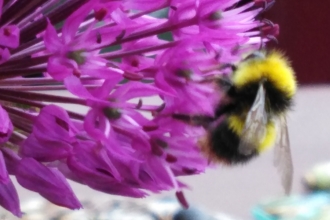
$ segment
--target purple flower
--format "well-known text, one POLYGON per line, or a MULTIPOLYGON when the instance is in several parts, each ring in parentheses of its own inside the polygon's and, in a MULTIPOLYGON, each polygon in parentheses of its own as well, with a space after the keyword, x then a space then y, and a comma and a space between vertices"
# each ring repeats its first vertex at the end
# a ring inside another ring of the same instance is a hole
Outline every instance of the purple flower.
POLYGON ((177 176, 201 174, 208 166, 208 161, 201 152, 198 145, 199 138, 205 134, 205 128, 189 125, 172 117, 172 113, 214 115, 214 107, 220 100, 215 87, 208 79, 229 71, 225 66, 239 61, 246 52, 258 50, 260 46, 278 34, 278 25, 261 21, 255 18, 261 11, 269 7, 274 1, 252 1, 246 4, 237 4, 240 0, 184 0, 136 0, 116 1, 106 0, 36 1, 18 1, 0 1, 0 144, 0 205, 17 216, 21 216, 18 195, 8 175, 15 176, 19 184, 58 205, 73 209, 82 207, 66 180, 71 180, 105 193, 138 198, 163 191, 174 189, 179 200, 184 206, 189 206, 183 196, 184 183, 178 181, 177 176), (159 101, 150 102, 150 97, 159 101))

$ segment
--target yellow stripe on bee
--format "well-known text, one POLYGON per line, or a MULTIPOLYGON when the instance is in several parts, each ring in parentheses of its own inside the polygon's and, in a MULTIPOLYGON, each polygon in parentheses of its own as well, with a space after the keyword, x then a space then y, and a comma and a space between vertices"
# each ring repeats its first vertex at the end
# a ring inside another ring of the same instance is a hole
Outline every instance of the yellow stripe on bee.
MULTIPOLYGON (((269 121, 266 126, 266 133, 263 139, 263 140, 260 141, 260 143, 255 143, 258 145, 256 150, 260 153, 271 147, 274 144, 276 136, 276 131, 274 122, 270 121, 269 121)), ((244 118, 236 115, 232 115, 228 117, 228 125, 231 130, 239 137, 240 137, 244 128, 245 122, 245 116, 244 118)))
POLYGON ((284 56, 281 52, 277 51, 271 51, 265 55, 265 58, 259 58, 259 57, 246 60, 239 64, 238 67, 233 76, 233 81, 235 85, 238 89, 247 85, 250 83, 262 81, 260 80, 264 79, 270 81, 277 89, 281 91, 285 94, 290 98, 295 94, 297 87, 295 76, 294 72, 290 65, 288 60, 284 56))

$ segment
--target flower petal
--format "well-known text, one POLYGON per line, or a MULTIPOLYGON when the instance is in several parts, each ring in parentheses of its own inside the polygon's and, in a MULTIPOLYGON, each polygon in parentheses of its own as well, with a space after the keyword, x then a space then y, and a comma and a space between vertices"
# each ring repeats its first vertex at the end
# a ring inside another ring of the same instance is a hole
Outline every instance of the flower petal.
POLYGON ((62 141, 69 143, 75 140, 74 135, 78 132, 74 125, 71 122, 67 112, 62 108, 58 106, 54 105, 48 105, 41 109, 40 113, 35 121, 33 129, 33 133, 37 139, 47 140, 62 141), (47 130, 47 133, 44 132, 47 130))
POLYGON ((50 168, 37 162, 37 161, 31 158, 23 158, 19 163, 17 167, 16 173, 16 177, 19 184, 28 189, 32 191, 38 192, 39 194, 55 204, 66 207, 72 209, 78 209, 82 207, 65 178, 56 168, 50 168))
POLYGON ((20 35, 19 32, 19 28, 15 25, 10 25, 0 28, 0 45, 11 48, 15 48, 18 47, 19 43, 19 39, 20 35))
POLYGON ((174 96, 174 95, 165 90, 162 90, 154 86, 139 82, 130 82, 128 83, 123 85, 110 95, 112 96, 110 97, 115 97, 113 98, 119 97, 124 100, 129 100, 133 98, 140 97, 147 97, 151 96, 160 95, 174 96))
POLYGON ((58 36, 56 31, 55 29, 48 19, 47 20, 47 26, 45 31, 44 38, 45 45, 48 51, 51 52, 57 52, 58 50, 58 49, 63 47, 63 44, 58 36))
POLYGON ((128 186, 127 186, 120 184, 98 184, 94 182, 91 182, 87 185, 90 187, 97 190, 102 192, 107 193, 114 195, 126 196, 129 197, 138 198, 142 198, 146 196, 148 194, 143 191, 139 189, 131 188, 128 186))
POLYGON ((0 139, 0 143, 5 143, 10 137, 13 131, 13 125, 8 115, 7 111, 5 111, 0 105, 0 139))
POLYGON ((9 211, 13 214, 18 217, 22 217, 22 213, 20 209, 19 200, 17 192, 14 185, 13 185, 12 181, 8 178, 8 180, 4 182, 0 182, 0 205, 9 211))
POLYGON ((70 154, 72 147, 70 144, 62 141, 50 140, 41 140, 36 138, 34 134, 31 134, 23 143, 19 151, 20 155, 26 157, 31 157, 39 161, 44 162, 49 162, 62 159, 67 158, 70 154))
POLYGON ((78 28, 85 18, 89 12, 93 9, 93 5, 94 5, 96 1, 90 1, 84 5, 77 10, 68 17, 63 27, 62 33, 63 42, 66 44, 68 44, 73 38, 76 35, 78 28))
POLYGON ((79 97, 89 99, 94 99, 94 97, 92 95, 81 82, 79 78, 73 75, 69 76, 64 79, 64 83, 67 89, 73 94, 79 97))
POLYGON ((1 151, 0 152, 0 182, 4 182, 8 181, 9 178, 8 173, 6 167, 5 160, 1 151))
POLYGON ((0 50, 0 64, 1 64, 5 62, 9 59, 10 55, 10 53, 8 49, 6 48, 2 49, 1 47, 0 50))
POLYGON ((62 57, 54 56, 49 58, 47 67, 47 71, 51 77, 52 77, 56 80, 61 81, 67 77, 72 75, 73 73, 73 62, 69 62, 69 59, 68 59, 62 57))

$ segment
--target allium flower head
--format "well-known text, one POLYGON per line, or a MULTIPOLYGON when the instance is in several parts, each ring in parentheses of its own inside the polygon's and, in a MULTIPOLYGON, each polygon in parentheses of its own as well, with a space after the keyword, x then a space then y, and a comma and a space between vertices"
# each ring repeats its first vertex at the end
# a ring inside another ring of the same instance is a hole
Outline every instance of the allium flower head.
POLYGON ((0 144, 0 205, 20 217, 19 197, 8 175, 15 176, 19 184, 29 190, 34 191, 55 204, 72 209, 80 209, 81 205, 67 182, 68 179, 105 193, 133 197, 143 197, 151 193, 174 189, 180 201, 186 206, 182 191, 185 184, 177 180, 177 176, 200 174, 208 167, 208 161, 200 152, 197 141, 205 132, 204 128, 192 126, 172 118, 173 113, 208 115, 212 117, 215 104, 220 101, 215 87, 208 79, 229 71, 225 66, 239 61, 246 52, 258 49, 278 32, 278 26, 255 18, 274 1, 251 1, 245 4, 238 0, 126 0, 122 1, 100 0, 50 0, 46 1, 0 0, 0 144), (159 103, 146 104, 146 97, 158 97, 159 103), (75 105, 74 111, 65 104, 75 105))

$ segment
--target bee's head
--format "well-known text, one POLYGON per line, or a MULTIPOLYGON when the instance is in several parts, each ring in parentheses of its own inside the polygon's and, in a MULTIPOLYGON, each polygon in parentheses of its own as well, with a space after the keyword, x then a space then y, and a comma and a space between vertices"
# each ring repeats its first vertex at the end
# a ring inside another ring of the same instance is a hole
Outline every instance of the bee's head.
POLYGON ((261 60, 266 58, 266 53, 267 52, 263 51, 257 50, 259 51, 255 51, 247 56, 243 59, 243 63, 245 61, 249 61, 257 59, 261 59, 261 60))

